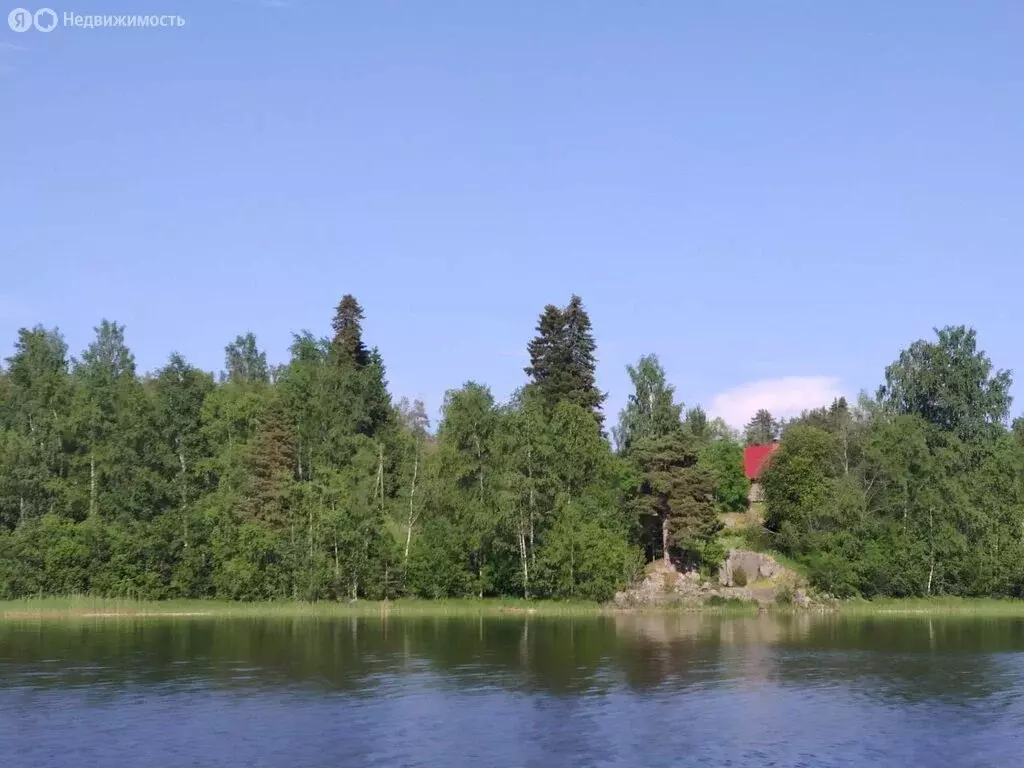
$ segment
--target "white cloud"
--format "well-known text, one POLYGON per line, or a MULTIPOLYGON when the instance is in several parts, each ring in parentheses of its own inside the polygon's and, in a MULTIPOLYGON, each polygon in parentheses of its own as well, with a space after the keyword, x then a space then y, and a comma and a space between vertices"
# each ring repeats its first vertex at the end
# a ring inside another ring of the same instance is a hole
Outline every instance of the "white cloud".
POLYGON ((751 382, 717 395, 712 400, 709 411, 714 416, 723 418, 731 427, 742 428, 758 409, 765 408, 777 418, 790 418, 798 415, 804 410, 828 405, 833 399, 844 395, 838 377, 822 376, 792 376, 751 382))

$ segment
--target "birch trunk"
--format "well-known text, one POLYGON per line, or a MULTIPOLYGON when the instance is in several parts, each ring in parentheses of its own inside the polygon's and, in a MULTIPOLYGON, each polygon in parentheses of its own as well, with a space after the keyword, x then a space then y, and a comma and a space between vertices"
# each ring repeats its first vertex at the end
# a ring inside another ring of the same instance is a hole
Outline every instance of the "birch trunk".
POLYGON ((95 456, 91 451, 90 456, 90 509, 89 513, 90 517, 94 516, 96 512, 96 502, 97 488, 96 473, 95 456))
POLYGON ((414 470, 411 483, 410 494, 410 501, 407 525, 407 534, 404 553, 404 560, 407 564, 410 550, 412 529, 416 518, 414 511, 414 501, 418 471, 419 452, 417 450, 414 461, 414 470))
POLYGON ((523 577, 524 595, 524 599, 529 599, 529 582, 528 561, 526 543, 526 537, 523 528, 524 526, 520 525, 519 540, 523 577))

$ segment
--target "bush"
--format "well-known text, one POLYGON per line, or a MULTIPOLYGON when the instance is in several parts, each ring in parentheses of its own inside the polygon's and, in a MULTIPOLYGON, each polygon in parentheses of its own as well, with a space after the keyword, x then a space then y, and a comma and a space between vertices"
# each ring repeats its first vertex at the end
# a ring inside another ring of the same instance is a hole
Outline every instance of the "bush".
POLYGON ((759 552, 766 551, 773 548, 772 534, 767 529, 760 525, 753 525, 744 529, 740 533, 744 541, 746 548, 759 552))
POLYGON ((733 597, 726 597, 719 595, 713 595, 704 602, 705 605, 711 607, 746 607, 754 603, 733 597))
POLYGON ((711 539, 704 544, 701 554, 701 558, 700 571, 706 576, 713 576, 717 575, 718 570, 727 555, 726 549, 718 539, 711 539))
POLYGON ((738 587, 744 587, 747 585, 748 581, 746 573, 743 569, 738 569, 733 572, 732 580, 734 585, 738 587))

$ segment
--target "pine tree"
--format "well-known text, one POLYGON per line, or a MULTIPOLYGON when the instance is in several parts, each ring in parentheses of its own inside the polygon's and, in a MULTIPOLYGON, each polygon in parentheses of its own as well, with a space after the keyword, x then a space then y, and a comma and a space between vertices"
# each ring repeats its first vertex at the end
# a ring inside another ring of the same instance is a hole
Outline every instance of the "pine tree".
POLYGON ((686 549, 698 551, 721 529, 714 503, 714 482, 710 471, 699 465, 695 441, 680 428, 667 435, 644 440, 635 447, 632 458, 642 477, 638 501, 641 514, 655 519, 660 529, 662 559, 669 563, 671 550, 686 549))
POLYGON ((780 425, 767 409, 759 409, 745 427, 745 441, 747 445, 766 445, 779 437, 780 425))

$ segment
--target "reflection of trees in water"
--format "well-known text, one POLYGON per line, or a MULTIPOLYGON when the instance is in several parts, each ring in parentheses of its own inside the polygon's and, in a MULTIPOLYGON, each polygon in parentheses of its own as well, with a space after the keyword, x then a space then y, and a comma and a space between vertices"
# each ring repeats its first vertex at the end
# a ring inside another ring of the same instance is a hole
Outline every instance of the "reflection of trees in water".
POLYGON ((381 695, 393 686, 425 684, 443 690, 498 688, 559 696, 585 692, 598 695, 621 685, 636 691, 675 690, 726 682, 732 686, 787 685, 838 685, 865 695, 911 700, 940 697, 975 698, 1009 690, 1020 677, 1021 662, 1000 653, 1024 650, 1024 621, 1003 619, 856 619, 802 614, 735 618, 704 615, 628 614, 588 619, 525 617, 455 619, 391 618, 147 621, 15 624, 0 625, 0 685, 25 687, 120 685, 202 686, 212 684, 230 689, 287 687, 342 691, 368 696, 381 695))
POLYGON ((786 642, 778 660, 781 682, 800 681, 804 684, 848 683, 859 694, 911 701, 940 698, 973 699, 988 697, 1012 689, 1020 679, 1023 665, 1016 657, 1003 655, 1024 651, 1024 621, 1017 619, 985 619, 965 617, 863 618, 832 617, 812 623, 808 634, 798 643, 786 642))

